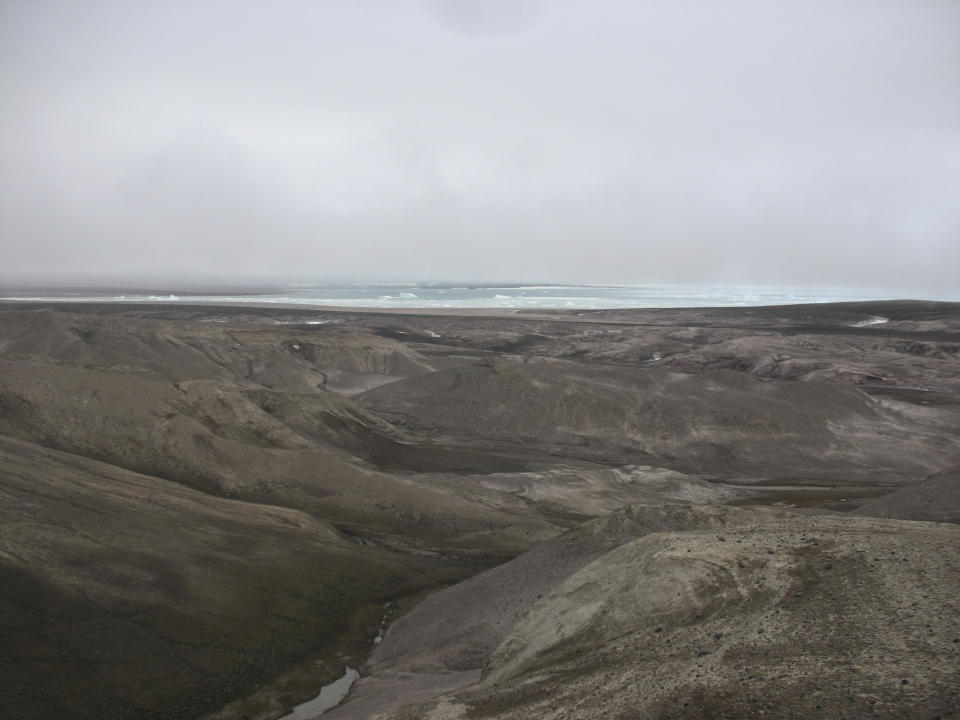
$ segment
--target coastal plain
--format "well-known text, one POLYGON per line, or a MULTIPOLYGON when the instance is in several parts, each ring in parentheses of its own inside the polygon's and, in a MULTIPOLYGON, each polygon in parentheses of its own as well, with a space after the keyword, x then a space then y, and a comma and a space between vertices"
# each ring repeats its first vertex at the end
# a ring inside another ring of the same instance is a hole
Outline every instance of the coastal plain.
POLYGON ((385 718, 952 717, 960 699, 960 303, 898 301, 711 309, 379 312, 290 306, 0 302, 0 707, 7 718, 274 720, 355 666, 362 677, 330 718, 385 718))

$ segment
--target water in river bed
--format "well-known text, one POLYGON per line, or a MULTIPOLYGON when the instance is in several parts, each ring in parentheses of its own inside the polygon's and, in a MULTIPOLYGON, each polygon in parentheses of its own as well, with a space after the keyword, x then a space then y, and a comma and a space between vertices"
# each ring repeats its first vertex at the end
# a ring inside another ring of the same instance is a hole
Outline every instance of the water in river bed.
POLYGON ((346 666, 344 675, 334 682, 324 686, 316 698, 296 706, 290 714, 285 716, 280 720, 309 720, 336 706, 345 698, 354 682, 360 677, 360 673, 355 669, 346 666))

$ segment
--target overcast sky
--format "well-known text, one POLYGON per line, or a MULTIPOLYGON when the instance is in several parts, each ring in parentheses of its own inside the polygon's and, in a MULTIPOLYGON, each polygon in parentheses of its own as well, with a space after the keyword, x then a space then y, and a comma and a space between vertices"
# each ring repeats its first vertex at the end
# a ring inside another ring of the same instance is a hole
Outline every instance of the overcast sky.
POLYGON ((903 287, 960 300, 960 3, 956 0, 637 0, 630 2, 531 0, 357 0, 334 2, 0 0, 0 282, 173 279, 382 280, 503 280, 577 282, 726 282, 903 287))

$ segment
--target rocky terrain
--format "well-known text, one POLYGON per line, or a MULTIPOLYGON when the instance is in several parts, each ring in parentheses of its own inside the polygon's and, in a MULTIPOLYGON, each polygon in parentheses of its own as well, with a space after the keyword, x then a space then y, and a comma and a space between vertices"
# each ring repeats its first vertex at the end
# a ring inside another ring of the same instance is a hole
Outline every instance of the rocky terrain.
POLYGON ((433 313, 381 313, 295 308, 97 304, 0 304, 0 673, 4 718, 277 718, 343 673, 343 663, 362 664, 360 681, 331 718, 578 717, 832 717, 947 717, 960 703, 960 574, 957 567, 960 451, 960 304, 903 301, 745 309, 433 313), (372 643, 386 610, 401 608, 381 644, 372 643))
MULTIPOLYGON (((379 716, 394 718, 551 718, 882 717, 949 718, 960 705, 960 603, 957 598, 960 527, 844 516, 780 517, 748 509, 718 528, 716 514, 693 511, 681 530, 641 533, 558 581, 547 582, 504 634, 496 633, 497 647, 485 656, 480 681, 463 690, 379 716)), ((626 515, 649 512, 648 508, 630 508, 626 515)))

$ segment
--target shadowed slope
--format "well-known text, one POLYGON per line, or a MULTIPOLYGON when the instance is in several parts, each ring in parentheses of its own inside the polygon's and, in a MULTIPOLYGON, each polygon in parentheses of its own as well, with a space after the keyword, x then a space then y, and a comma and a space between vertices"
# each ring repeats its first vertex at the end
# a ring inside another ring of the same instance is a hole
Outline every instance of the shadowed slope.
MULTIPOLYGON (((0 577, 0 675, 0 700, 5 718, 195 718, 307 656, 313 656, 351 630, 351 618, 376 611, 383 597, 402 593, 411 573, 426 569, 421 561, 349 543, 325 524, 299 511, 216 498, 171 482, 0 436, 0 577)), ((340 671, 332 661, 327 672, 340 671)))

